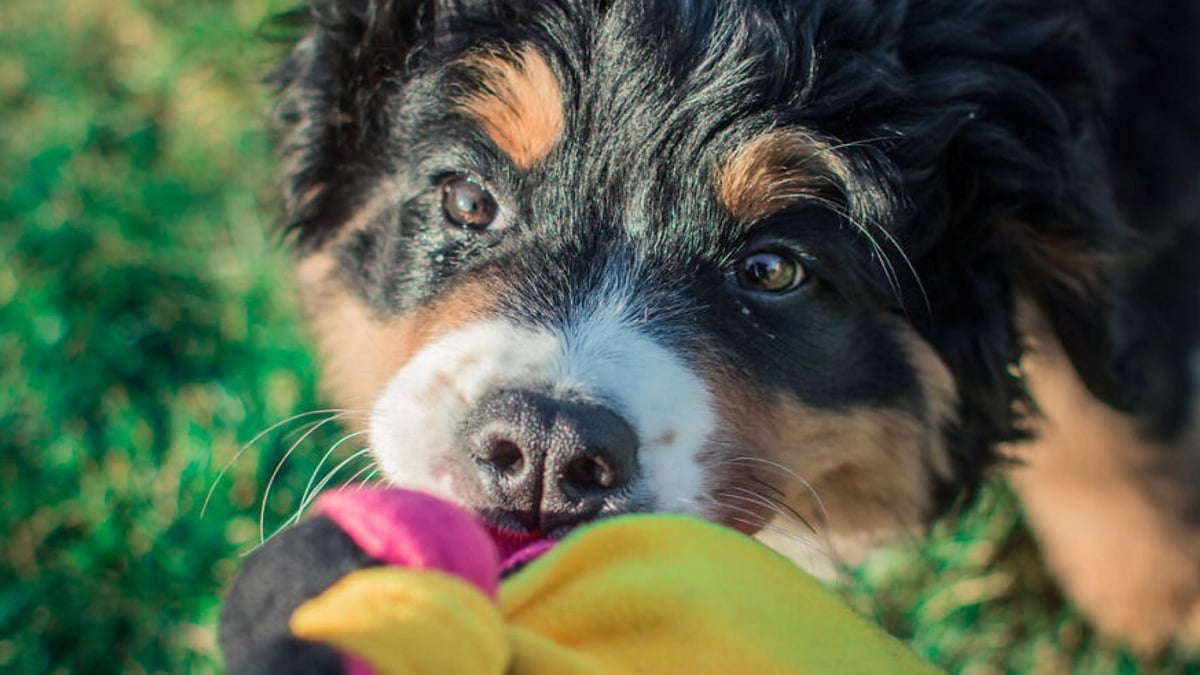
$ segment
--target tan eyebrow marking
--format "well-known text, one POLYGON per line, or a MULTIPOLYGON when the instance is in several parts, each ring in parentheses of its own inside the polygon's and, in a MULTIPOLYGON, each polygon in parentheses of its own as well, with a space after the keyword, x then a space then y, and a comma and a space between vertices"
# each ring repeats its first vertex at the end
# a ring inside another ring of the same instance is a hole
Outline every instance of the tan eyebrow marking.
POLYGON ((480 86, 459 97, 458 108, 478 123, 493 141, 519 168, 528 169, 549 154, 563 130, 563 95, 557 79, 545 58, 532 47, 525 46, 514 51, 491 49, 471 52, 460 63, 476 73, 480 86))
POLYGON ((832 177, 837 175, 836 160, 830 153, 828 145, 805 132, 797 130, 778 130, 764 133, 744 144, 728 156, 716 171, 715 188, 718 201, 734 219, 744 223, 752 223, 816 195, 834 184, 832 177))

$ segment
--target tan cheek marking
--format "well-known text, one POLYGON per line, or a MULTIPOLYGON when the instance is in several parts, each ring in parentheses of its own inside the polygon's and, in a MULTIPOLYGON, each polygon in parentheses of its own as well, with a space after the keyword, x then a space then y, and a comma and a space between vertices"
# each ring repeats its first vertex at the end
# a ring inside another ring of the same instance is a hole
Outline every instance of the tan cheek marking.
POLYGON ((316 253, 301 261, 297 269, 302 301, 310 327, 316 339, 323 368, 322 382, 338 406, 358 410, 368 410, 394 374, 423 347, 436 338, 466 325, 480 316, 494 301, 494 296, 481 281, 456 286, 426 307, 415 310, 395 319, 381 320, 337 279, 337 262, 326 253, 316 253))
POLYGON ((801 131, 789 130, 767 132, 743 145, 730 155, 716 171, 715 187, 718 201, 735 220, 745 223, 756 222, 780 210, 798 203, 828 188, 835 173, 834 158, 827 145, 801 131))
POLYGON ((744 452, 787 467, 805 479, 812 488, 782 472, 765 471, 759 478, 783 490, 788 504, 809 516, 809 522, 825 526, 828 535, 864 537, 872 541, 887 539, 897 530, 923 523, 928 506, 929 484, 922 446, 929 436, 916 419, 901 411, 865 410, 841 413, 815 409, 788 398, 781 397, 774 400, 754 402, 754 411, 738 410, 742 418, 732 424, 744 452))
MULTIPOLYGON (((715 445, 723 454, 757 459, 723 464, 720 457, 709 458, 715 465, 726 467, 716 484, 732 484, 767 495, 759 480, 783 492, 781 499, 817 528, 835 550, 835 554, 849 562, 866 551, 926 522, 930 507, 931 471, 948 476, 949 468, 941 426, 955 413, 957 398, 950 373, 932 351, 913 334, 910 353, 928 404, 923 419, 903 409, 858 409, 843 411, 819 410, 786 396, 768 398, 744 385, 739 378, 715 372, 709 378, 716 393, 720 425, 715 445)), ((763 508, 760 515, 771 515, 763 508)))
MULTIPOLYGON (((1034 417, 1036 439, 1009 449, 1023 463, 1009 471, 1009 480, 1019 496, 1049 566, 1073 601, 1101 631, 1128 643, 1145 654, 1159 650, 1181 633, 1186 622, 1200 619, 1200 532, 1182 516, 1196 499, 1195 472, 1200 459, 1200 437, 1183 438, 1175 442, 1152 442, 1139 434, 1136 421, 1095 399, 1082 383, 1040 309, 1025 298, 1017 303, 1017 326, 1028 348, 1020 364, 1040 414, 1034 417)), ((1190 630, 1200 631, 1198 622, 1190 630)))
POLYGON ((562 93, 554 73, 543 57, 531 47, 523 47, 514 54, 499 54, 494 51, 477 52, 464 59, 463 64, 478 72, 483 87, 462 96, 459 108, 478 123, 498 147, 509 156, 514 164, 523 169, 529 169, 548 154, 562 133, 563 123, 562 93))

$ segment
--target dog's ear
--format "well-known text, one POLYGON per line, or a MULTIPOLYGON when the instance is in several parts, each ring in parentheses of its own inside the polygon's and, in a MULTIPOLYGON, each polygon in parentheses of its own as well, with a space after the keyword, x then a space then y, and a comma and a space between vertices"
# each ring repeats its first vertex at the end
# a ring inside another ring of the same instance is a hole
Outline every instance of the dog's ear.
POLYGON ((1130 321, 1122 320, 1131 304, 1127 280, 1140 237, 1125 219, 1112 191, 1112 169, 1105 148, 1111 133, 1106 124, 1113 108, 1114 71, 1103 46, 1078 15, 1053 3, 1000 3, 972 0, 915 6, 907 24, 912 79, 897 107, 911 113, 900 117, 892 107, 879 131, 890 129, 899 139, 892 158, 904 171, 915 201, 900 237, 907 244, 929 295, 931 321, 914 316, 914 323, 956 375, 962 399, 962 423, 951 446, 970 449, 960 455, 963 473, 976 475, 989 447, 1023 437, 1023 411, 1029 410, 1018 368, 1024 341, 1014 321, 1018 297, 1030 300, 1045 314, 1088 388, 1111 404, 1127 408, 1130 387, 1119 367, 1134 341, 1130 321))
POLYGON ((433 21, 436 8, 431 0, 312 0, 309 8, 299 14, 309 30, 268 79, 282 92, 276 108, 276 123, 282 133, 283 177, 288 231, 294 233, 302 250, 319 246, 355 206, 350 198, 371 164, 370 142, 386 130, 387 105, 407 77, 410 54, 433 21))

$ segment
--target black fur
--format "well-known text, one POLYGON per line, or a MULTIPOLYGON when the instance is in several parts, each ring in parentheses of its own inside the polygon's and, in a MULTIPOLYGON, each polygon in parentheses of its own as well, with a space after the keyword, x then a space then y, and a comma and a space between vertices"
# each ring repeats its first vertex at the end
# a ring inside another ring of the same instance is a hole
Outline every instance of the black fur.
POLYGON ((385 175, 405 186, 396 207, 339 250, 353 285, 383 316, 416 306, 465 270, 504 269, 521 291, 508 313, 536 324, 588 284, 588 268, 561 261, 617 259, 630 252, 653 262, 645 305, 684 348, 694 328, 746 348, 728 355, 744 372, 821 407, 895 404, 911 394, 913 375, 877 314, 881 311, 909 320, 954 372, 962 398, 960 420, 949 434, 957 477, 943 492, 947 500, 976 485, 997 444, 1023 437, 1020 345, 1013 327, 1014 296, 1023 293, 1042 303, 1087 386, 1103 400, 1144 420, 1148 432, 1165 438, 1180 432, 1192 394, 1187 356, 1200 339, 1196 222, 1200 149, 1199 70, 1195 48, 1200 12, 1190 0, 766 0, 518 1, 313 0, 314 29, 274 75, 280 88, 290 226, 303 253, 321 248, 385 175), (565 142, 527 176, 511 169, 477 131, 447 110, 447 94, 471 85, 471 74, 449 64, 471 46, 530 43, 550 59, 568 102, 565 142), (788 213, 748 233, 733 227, 713 202, 707 169, 738 143, 776 127, 802 127, 835 145, 828 208, 788 213), (465 237, 439 226, 432 181, 467 165, 506 187, 524 244, 465 237), (821 284, 801 301, 763 302, 724 291, 719 271, 751 238, 765 235, 810 255, 821 284), (639 224, 645 236, 630 240, 618 225, 639 224), (770 336, 783 334, 790 341, 785 351, 770 336), (754 319, 730 321, 745 307, 754 319), (679 296, 704 299, 679 306, 679 296))

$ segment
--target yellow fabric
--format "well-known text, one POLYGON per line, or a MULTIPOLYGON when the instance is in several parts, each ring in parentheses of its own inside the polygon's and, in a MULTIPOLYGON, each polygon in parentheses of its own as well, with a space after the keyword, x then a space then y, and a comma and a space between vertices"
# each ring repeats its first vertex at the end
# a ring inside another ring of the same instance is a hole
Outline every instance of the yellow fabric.
POLYGON ((503 675, 512 654, 503 619, 493 601, 472 586, 454 577, 431 571, 418 571, 395 567, 375 567, 358 571, 346 576, 320 596, 302 605, 291 615, 290 628, 295 636, 328 644, 343 653, 353 655, 372 666, 379 675, 426 674, 454 674, 503 675))
POLYGON ((904 645, 852 612, 835 596, 783 558, 741 535, 691 518, 651 514, 619 518, 582 529, 502 584, 498 608, 468 585, 433 573, 387 568, 356 572, 299 610, 292 626, 322 627, 299 636, 324 641, 371 664, 379 673, 434 674, 588 675, 680 673, 850 675, 859 674, 932 675, 941 671, 919 659, 904 645), (363 586, 352 597, 341 587, 360 576, 363 586))

